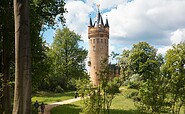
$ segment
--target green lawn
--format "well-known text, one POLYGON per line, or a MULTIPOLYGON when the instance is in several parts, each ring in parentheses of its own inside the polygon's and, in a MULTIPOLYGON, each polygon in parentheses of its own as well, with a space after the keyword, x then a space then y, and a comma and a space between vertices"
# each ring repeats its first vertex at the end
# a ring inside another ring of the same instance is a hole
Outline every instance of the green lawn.
POLYGON ((39 103, 44 102, 46 104, 55 102, 59 102, 65 100, 74 98, 74 91, 65 92, 61 93, 46 92, 40 91, 42 92, 38 92, 32 96, 32 102, 35 102, 37 100, 39 103))
MULTIPOLYGON (((112 114, 137 114, 138 112, 135 106, 134 105, 133 101, 130 99, 126 98, 126 94, 129 92, 134 91, 132 90, 123 90, 125 91, 117 95, 116 96, 113 101, 110 112, 112 114)), ((83 106, 83 102, 81 101, 80 101, 70 104, 63 105, 56 107, 51 110, 51 114, 79 114, 80 110, 81 112, 81 107, 83 106)))

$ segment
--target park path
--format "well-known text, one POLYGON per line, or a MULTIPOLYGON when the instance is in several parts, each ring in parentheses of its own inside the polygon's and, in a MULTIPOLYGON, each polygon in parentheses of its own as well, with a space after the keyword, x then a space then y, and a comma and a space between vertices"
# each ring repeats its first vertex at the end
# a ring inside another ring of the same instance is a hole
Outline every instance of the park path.
MULTIPOLYGON (((69 104, 80 100, 82 99, 79 97, 77 98, 66 100, 59 102, 51 103, 45 106, 45 113, 43 114, 50 114, 51 109, 57 106, 65 104, 69 104)), ((40 112, 39 114, 41 114, 40 112)))

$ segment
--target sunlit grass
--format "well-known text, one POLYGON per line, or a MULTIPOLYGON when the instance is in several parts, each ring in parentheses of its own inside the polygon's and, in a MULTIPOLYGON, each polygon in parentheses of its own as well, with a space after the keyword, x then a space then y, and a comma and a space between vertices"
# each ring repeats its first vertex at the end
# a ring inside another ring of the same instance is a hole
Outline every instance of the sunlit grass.
MULTIPOLYGON (((122 92, 116 95, 116 96, 113 100, 112 105, 110 111, 111 114, 136 114, 138 113, 137 108, 136 108, 132 99, 128 99, 126 96, 126 95, 128 92, 132 92, 134 90, 122 90, 122 92)), ((77 102, 69 104, 63 105, 56 107, 51 110, 51 114, 79 114, 81 110, 81 109, 83 106, 83 101, 77 101, 77 102)))
POLYGON ((74 98, 74 91, 72 91, 60 93, 47 92, 41 91, 42 92, 38 92, 32 96, 32 102, 35 102, 36 100, 41 103, 42 102, 44 102, 46 104, 55 102, 59 102, 65 100, 74 98))

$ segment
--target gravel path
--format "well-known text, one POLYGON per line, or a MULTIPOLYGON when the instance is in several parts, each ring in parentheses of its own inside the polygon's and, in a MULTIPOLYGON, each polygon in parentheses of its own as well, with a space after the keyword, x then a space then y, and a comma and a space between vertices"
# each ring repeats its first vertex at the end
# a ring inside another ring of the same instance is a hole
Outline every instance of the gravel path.
MULTIPOLYGON (((77 98, 71 99, 59 102, 52 103, 45 106, 45 113, 43 114, 50 114, 51 109, 57 106, 65 104, 69 104, 80 100, 82 98, 79 97, 77 98)), ((40 112, 39 114, 41 114, 40 112)))

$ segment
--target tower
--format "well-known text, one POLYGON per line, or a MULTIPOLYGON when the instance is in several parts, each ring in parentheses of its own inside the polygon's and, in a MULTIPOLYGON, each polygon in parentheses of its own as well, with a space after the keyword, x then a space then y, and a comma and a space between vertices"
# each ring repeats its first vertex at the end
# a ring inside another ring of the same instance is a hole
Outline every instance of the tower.
POLYGON ((102 15, 100 14, 99 7, 98 9, 97 16, 95 21, 93 24, 91 17, 90 18, 90 22, 88 27, 88 31, 89 47, 89 60, 88 65, 90 68, 90 77, 93 84, 95 86, 99 84, 98 74, 100 70, 101 66, 101 61, 104 59, 108 59, 109 41, 109 25, 108 20, 106 17, 106 22, 104 25, 102 15))

